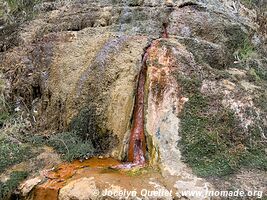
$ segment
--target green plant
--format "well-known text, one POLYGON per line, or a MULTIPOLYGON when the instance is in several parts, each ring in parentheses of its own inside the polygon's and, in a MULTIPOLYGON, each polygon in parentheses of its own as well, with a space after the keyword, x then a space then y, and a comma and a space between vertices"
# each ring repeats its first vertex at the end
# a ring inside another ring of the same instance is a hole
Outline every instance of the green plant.
POLYGON ((254 97, 253 101, 256 107, 260 108, 262 111, 266 113, 267 111, 267 90, 266 92, 261 94, 257 97, 254 97))
POLYGON ((0 128, 3 126, 5 121, 9 118, 10 114, 10 113, 3 111, 0 115, 0 128))
POLYGON ((250 8, 252 8, 256 6, 258 2, 258 0, 241 0, 241 3, 250 8))
POLYGON ((5 121, 6 120, 8 119, 10 115, 9 110, 10 112, 10 108, 7 102, 5 97, 4 92, 6 85, 5 81, 4 81, 2 73, 0 71, 0 128, 2 127, 5 121))
POLYGON ((95 150, 90 140, 82 140, 76 133, 72 132, 64 132, 52 136, 48 139, 47 144, 52 147, 58 152, 62 155, 63 159, 68 160, 66 161, 71 161, 75 159, 90 157, 94 155, 95 154, 95 150))
POLYGON ((180 131, 181 139, 178 145, 180 146, 184 161, 189 164, 197 175, 206 177, 209 176, 224 176, 232 173, 236 170, 241 167, 258 168, 266 170, 267 162, 267 157, 264 151, 264 147, 261 141, 260 133, 256 131, 255 127, 250 130, 250 135, 243 134, 243 129, 238 125, 240 123, 233 112, 225 108, 218 103, 220 96, 205 96, 199 92, 199 84, 196 84, 198 81, 187 79, 182 79, 182 91, 189 99, 180 115, 181 120, 180 127, 180 131), (253 140, 254 143, 252 147, 250 140, 253 140))
POLYGON ((254 48, 252 44, 248 38, 246 38, 243 43, 241 47, 238 50, 238 56, 240 60, 245 60, 251 57, 252 53, 254 52, 254 48))
POLYGON ((254 69, 257 76, 261 79, 267 81, 267 70, 259 66, 256 66, 258 67, 254 69))
POLYGON ((27 160, 35 155, 35 154, 32 150, 32 149, 29 145, 20 143, 14 139, 12 138, 3 137, 1 138, 0 139, 0 173, 2 172, 8 167, 21 162, 27 160))
POLYGON ((247 72, 249 81, 251 81, 256 82, 260 80, 260 78, 256 72, 254 68, 252 68, 247 72))
POLYGON ((41 2, 41 0, 3 0, 8 4, 9 12, 5 14, 8 15, 9 21, 12 22, 22 21, 30 19, 34 16, 35 12, 34 7, 35 5, 41 2))
POLYGON ((77 133, 73 132, 63 132, 61 133, 55 134, 48 137, 45 137, 41 135, 33 135, 29 134, 24 137, 21 138, 22 141, 30 144, 39 146, 41 145, 45 145, 53 147, 57 153, 58 152, 62 157, 62 159, 69 161, 72 161, 76 159, 81 159, 91 157, 97 154, 96 150, 90 140, 85 140, 80 137, 77 133))
POLYGON ((0 200, 2 200, 9 199, 12 192, 16 189, 20 182, 24 180, 28 175, 28 173, 24 171, 15 171, 10 174, 10 178, 5 182, 1 182, 0 180, 0 200))

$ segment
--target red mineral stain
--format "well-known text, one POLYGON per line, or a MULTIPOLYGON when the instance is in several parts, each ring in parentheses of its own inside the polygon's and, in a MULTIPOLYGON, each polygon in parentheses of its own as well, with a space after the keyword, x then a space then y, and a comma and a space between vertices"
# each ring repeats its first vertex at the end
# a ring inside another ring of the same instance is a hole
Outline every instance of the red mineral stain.
MULTIPOLYGON (((146 149, 146 141, 144 131, 144 108, 145 84, 146 80, 147 66, 146 62, 148 58, 149 54, 149 50, 154 46, 153 42, 146 50, 143 57, 142 62, 141 70, 139 76, 137 91, 135 101, 133 116, 133 122, 130 136, 128 154, 128 163, 123 164, 115 167, 116 168, 130 168, 138 166, 144 166, 146 161, 145 159, 146 149)), ((168 38, 167 26, 168 24, 167 23, 163 23, 163 32, 162 37, 164 38, 168 38)))
MULTIPOLYGON (((48 179, 45 183, 37 186, 34 191, 34 200, 43 200, 47 199, 52 200, 56 200, 58 197, 59 190, 66 185, 69 180, 73 180, 81 177, 101 174, 103 169, 108 168, 125 169, 129 169, 135 167, 143 167, 146 163, 146 140, 144 130, 144 108, 145 87, 147 71, 147 62, 148 56, 154 56, 148 54, 153 54, 153 48, 157 50, 157 41, 153 42, 146 50, 143 56, 142 60, 142 64, 139 76, 134 108, 133 117, 133 122, 130 136, 128 152, 128 163, 119 164, 121 163, 114 159, 109 158, 103 159, 94 158, 81 162, 77 160, 71 163, 64 163, 58 166, 55 170, 51 171, 44 171, 43 175, 48 179)), ((162 36, 164 38, 168 38, 167 23, 163 23, 163 28, 164 28, 162 36)), ((128 182, 128 177, 123 176, 128 182)), ((113 176, 118 176, 118 173, 113 176)))
POLYGON ((80 172, 83 168, 86 169, 90 169, 89 173, 91 174, 93 170, 91 169, 96 169, 100 170, 100 171, 96 173, 100 173, 103 168, 115 166, 120 164, 120 162, 114 159, 108 158, 104 159, 92 158, 91 159, 81 162, 77 160, 72 162, 73 163, 64 163, 58 166, 55 170, 42 172, 44 173, 42 174, 49 179, 46 182, 42 184, 37 186, 34 191, 34 200, 57 200, 58 198, 58 194, 60 189, 65 186, 68 180, 71 179, 79 178, 79 170, 80 172))
POLYGON ((148 54, 148 49, 143 56, 142 67, 139 76, 138 85, 135 103, 134 109, 133 120, 133 124, 130 137, 128 153, 128 161, 137 164, 141 165, 145 164, 145 157, 146 147, 144 129, 144 96, 146 76, 147 67, 146 62, 148 54))

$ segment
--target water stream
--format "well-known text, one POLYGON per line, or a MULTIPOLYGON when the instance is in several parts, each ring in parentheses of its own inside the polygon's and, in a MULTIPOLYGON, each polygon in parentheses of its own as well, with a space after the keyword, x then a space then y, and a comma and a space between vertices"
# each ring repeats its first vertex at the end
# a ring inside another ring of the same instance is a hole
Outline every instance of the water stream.
MULTIPOLYGON (((128 156, 128 163, 123 164, 115 167, 116 168, 130 168, 138 166, 141 167, 145 165, 146 161, 146 142, 144 130, 144 119, 145 97, 145 87, 147 72, 147 64, 146 64, 149 53, 150 48, 153 46, 153 41, 146 49, 142 59, 142 64, 141 69, 139 74, 139 78, 138 82, 133 115, 133 122, 129 141, 128 156)), ((163 23, 163 29, 162 38, 168 38, 167 25, 167 23, 163 23)))
MULTIPOLYGON (((146 165, 146 140, 144 128, 145 122, 144 116, 145 102, 145 90, 147 71, 147 60, 149 56, 150 49, 158 42, 153 40, 150 45, 146 49, 142 59, 142 64, 140 72, 138 81, 133 114, 133 121, 130 135, 127 159, 127 162, 122 164, 118 161, 114 159, 101 159, 93 158, 82 162, 78 161, 75 161, 71 163, 64 163, 56 168, 56 170, 45 172, 44 176, 49 179, 42 184, 37 187, 34 192, 34 200, 49 199, 54 200, 58 199, 59 190, 65 185, 68 180, 72 179, 74 180, 85 176, 85 172, 91 175, 97 175, 101 174, 104 168, 121 169, 130 169, 136 167, 142 167, 146 165)), ((167 24, 163 23, 163 29, 162 38, 168 38, 167 24)))

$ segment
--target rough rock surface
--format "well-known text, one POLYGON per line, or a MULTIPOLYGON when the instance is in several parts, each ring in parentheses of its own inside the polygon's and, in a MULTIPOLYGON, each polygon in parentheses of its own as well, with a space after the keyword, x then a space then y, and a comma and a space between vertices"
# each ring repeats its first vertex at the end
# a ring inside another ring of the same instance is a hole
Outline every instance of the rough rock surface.
POLYGON ((180 87, 175 78, 175 74, 182 73, 184 68, 188 71, 193 70, 196 65, 191 53, 186 50, 186 47, 174 40, 170 39, 155 40, 149 52, 148 79, 147 86, 148 93, 146 121, 146 128, 147 134, 151 142, 148 146, 150 154, 149 161, 153 164, 159 163, 162 173, 171 179, 177 179, 173 186, 179 191, 182 187, 183 190, 204 191, 206 187, 210 187, 208 182, 193 175, 189 168, 181 160, 181 153, 177 145, 180 139, 179 134, 172 134, 178 132, 180 119, 177 117, 188 99, 182 95, 180 87))
MULTIPOLYGON (((162 23, 168 23, 167 30, 171 38, 180 42, 192 54, 197 64, 218 69, 233 67, 235 59, 234 54, 242 45, 251 30, 255 29, 256 25, 251 19, 250 15, 235 14, 227 1, 220 2, 216 1, 132 1, 128 2, 120 1, 113 2, 109 1, 92 1, 78 2, 74 1, 70 4, 63 5, 52 2, 53 7, 52 11, 44 12, 34 20, 22 26, 20 31, 16 34, 17 46, 2 53, 2 67, 10 84, 11 99, 17 104, 18 108, 26 106, 32 112, 37 131, 56 132, 71 129, 79 129, 84 138, 91 139, 93 132, 98 132, 111 137, 110 141, 118 147, 114 149, 112 155, 119 158, 123 157, 123 138, 129 130, 133 106, 136 83, 139 70, 141 66, 141 60, 144 49, 150 41, 159 37, 163 31, 162 23)), ((245 7, 241 7, 243 11, 250 12, 245 7)), ((8 32, 4 36, 9 37, 8 32)), ((264 39, 258 37, 259 41, 264 39)))
MULTIPOLYGON (((200 93, 220 96, 220 105, 233 111, 240 120, 245 135, 249 135, 249 127, 257 127, 261 138, 266 142, 267 130, 266 104, 262 104, 262 99, 266 99, 267 62, 264 56, 266 49, 266 38, 258 33, 259 25, 255 21, 255 12, 234 1, 204 0, 187 1, 183 0, 133 0, 127 1, 115 0, 89 1, 74 1, 70 3, 47 2, 39 8, 41 13, 33 20, 23 24, 15 32, 13 27, 2 27, 0 37, 1 63, 0 67, 9 83, 7 96, 15 103, 17 110, 27 109, 31 114, 36 131, 49 134, 66 130, 74 130, 85 139, 93 140, 95 134, 103 135, 104 155, 123 160, 126 154, 136 87, 143 54, 150 43, 155 44, 150 50, 147 61, 148 69, 146 91, 146 132, 148 147, 148 159, 151 165, 159 165, 165 180, 169 181, 170 186, 166 186, 157 179, 154 185, 167 189, 174 188, 179 192, 190 188, 203 189, 208 186, 213 187, 205 180, 193 175, 191 169, 181 161, 181 154, 177 144, 181 137, 179 133, 180 113, 189 98, 182 92, 181 81, 176 77, 180 75, 189 78, 198 77, 201 81, 200 93), (163 24, 167 24, 168 39, 159 39, 163 31, 163 24), (243 52, 248 43, 255 49, 254 53, 243 52)), ((96 199, 91 194, 104 188, 104 183, 89 176, 74 180, 60 190, 59 199, 96 199)), ((123 186, 109 184, 115 189, 123 186)))

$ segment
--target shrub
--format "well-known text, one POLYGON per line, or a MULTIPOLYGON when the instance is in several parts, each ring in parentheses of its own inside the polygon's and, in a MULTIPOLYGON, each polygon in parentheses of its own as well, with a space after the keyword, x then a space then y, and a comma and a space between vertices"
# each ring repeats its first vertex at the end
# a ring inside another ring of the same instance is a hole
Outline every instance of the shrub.
POLYGON ((71 161, 75 159, 86 158, 93 156, 95 154, 95 150, 90 140, 82 140, 76 133, 72 132, 64 132, 57 134, 53 135, 48 139, 47 143, 48 145, 53 147, 56 151, 62 155, 63 159, 68 160, 66 161, 71 161))
POLYGON ((41 2, 41 0, 3 0, 7 3, 9 12, 4 14, 8 15, 7 16, 9 23, 19 22, 22 21, 30 19, 34 16, 35 13, 34 8, 35 5, 41 2))
POLYGON ((12 139, 8 139, 4 137, 0 139, 0 173, 2 172, 8 167, 21 162, 27 160, 32 157, 36 155, 35 154, 32 150, 30 146, 25 144, 17 143, 17 141, 12 141, 12 139))
POLYGON ((0 180, 0 200, 2 200, 9 199, 11 195, 12 192, 16 189, 20 182, 24 180, 28 175, 28 173, 24 171, 15 171, 11 173, 10 178, 5 182, 1 182, 0 180))

